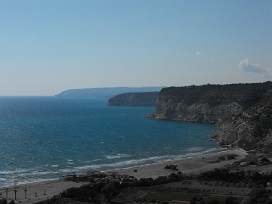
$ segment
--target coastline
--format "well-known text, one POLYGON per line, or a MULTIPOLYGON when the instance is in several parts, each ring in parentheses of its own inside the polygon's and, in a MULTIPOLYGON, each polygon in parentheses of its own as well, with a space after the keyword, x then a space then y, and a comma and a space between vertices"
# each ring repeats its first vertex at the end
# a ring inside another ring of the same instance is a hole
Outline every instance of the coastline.
POLYGON ((185 174, 197 174, 202 172, 211 170, 216 168, 220 168, 227 165, 231 164, 244 158, 248 154, 245 150, 238 148, 234 149, 225 150, 218 152, 209 153, 207 154, 184 158, 176 160, 167 161, 159 163, 152 164, 148 164, 140 166, 123 169, 119 169, 117 172, 121 174, 126 174, 137 178, 150 177, 165 176, 178 171, 163 168, 167 165, 177 165, 178 170, 185 174), (232 155, 234 154, 238 156, 234 159, 228 160, 221 160, 218 158, 228 155, 232 155), (137 172, 133 171, 137 169, 137 172))
MULTIPOLYGON (((215 168, 220 168, 227 165, 231 164, 236 161, 243 159, 247 154, 245 150, 241 149, 231 149, 218 152, 209 153, 207 154, 190 157, 158 163, 126 168, 122 169, 104 171, 108 173, 112 172, 116 172, 119 174, 126 174, 137 178, 165 176, 178 171, 163 168, 167 165, 177 165, 177 167, 182 173, 187 174, 197 174, 202 172, 211 170, 215 168), (227 155, 238 155, 233 159, 227 160, 227 155)), ((66 181, 58 179, 47 181, 24 184, 2 188, 0 188, 1 197, 6 198, 6 189, 8 189, 8 197, 9 201, 14 199, 16 203, 30 203, 28 204, 39 202, 50 198, 56 195, 69 188, 74 187, 78 187, 87 183, 83 182, 76 183, 78 182, 66 181), (15 189, 17 199, 15 200, 15 189), (27 190, 26 193, 26 199, 25 196, 25 190, 27 190)))

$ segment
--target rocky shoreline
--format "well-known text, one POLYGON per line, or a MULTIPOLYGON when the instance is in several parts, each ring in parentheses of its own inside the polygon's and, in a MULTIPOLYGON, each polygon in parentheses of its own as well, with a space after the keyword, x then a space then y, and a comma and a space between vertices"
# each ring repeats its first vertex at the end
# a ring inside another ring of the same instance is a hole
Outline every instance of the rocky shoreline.
POLYGON ((172 120, 185 122, 208 123, 212 123, 217 125, 216 129, 212 137, 216 139, 220 145, 231 147, 240 147, 249 150, 254 149, 260 152, 266 152, 271 149, 272 139, 272 82, 266 82, 262 83, 242 84, 218 85, 209 85, 197 86, 164 88, 160 93, 158 99, 155 113, 151 113, 147 118, 167 120, 172 120))

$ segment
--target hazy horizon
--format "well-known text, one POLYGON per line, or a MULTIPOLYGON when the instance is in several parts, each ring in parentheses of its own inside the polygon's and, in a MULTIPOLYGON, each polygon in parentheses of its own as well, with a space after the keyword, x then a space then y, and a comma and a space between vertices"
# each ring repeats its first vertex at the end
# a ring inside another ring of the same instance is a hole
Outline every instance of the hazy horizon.
POLYGON ((171 0, 129 1, 117 0, 113 1, 107 0, 78 0, 38 1, 34 0, 22 1, 8 1, 0 0, 0 96, 51 96, 68 89, 73 89, 107 87, 131 87, 180 86, 210 84, 248 83, 261 82, 272 80, 272 43, 271 39, 272 33, 271 21, 272 17, 272 1, 266 0, 260 2, 252 0, 244 1, 240 0, 220 1, 213 0, 201 1, 171 0))
POLYGON ((94 89, 115 89, 126 88, 130 88, 134 89, 134 88, 138 89, 145 88, 162 88, 167 86, 148 86, 144 87, 140 86, 136 87, 136 86, 131 87, 125 86, 119 86, 117 87, 89 87, 77 88, 65 89, 51 95, 0 95, 0 97, 5 97, 12 96, 10 97, 25 96, 29 97, 42 96, 40 97, 47 96, 54 96, 60 94, 60 93, 72 90, 77 90, 94 89))

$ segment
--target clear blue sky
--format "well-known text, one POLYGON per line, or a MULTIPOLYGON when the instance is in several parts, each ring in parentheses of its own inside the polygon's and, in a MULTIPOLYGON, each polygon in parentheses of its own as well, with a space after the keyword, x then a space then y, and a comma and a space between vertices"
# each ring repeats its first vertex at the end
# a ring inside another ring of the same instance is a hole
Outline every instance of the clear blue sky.
POLYGON ((199 0, 0 0, 0 95, 53 95, 65 89, 95 87, 134 86, 181 86, 185 85, 213 83, 260 82, 272 79, 272 0, 207 0, 203 1, 199 0))

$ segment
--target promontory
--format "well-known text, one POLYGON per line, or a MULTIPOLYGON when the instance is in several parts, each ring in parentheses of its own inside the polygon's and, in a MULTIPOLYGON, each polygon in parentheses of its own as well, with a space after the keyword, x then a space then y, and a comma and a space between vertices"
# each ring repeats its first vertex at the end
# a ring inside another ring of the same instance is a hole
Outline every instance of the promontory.
POLYGON ((241 147, 248 149, 252 149, 265 150, 271 148, 272 142, 272 82, 265 82, 263 83, 231 84, 225 85, 211 85, 176 87, 171 87, 162 89, 158 97, 156 109, 156 112, 150 115, 149 117, 157 119, 174 120, 186 122, 213 123, 217 125, 216 129, 213 136, 218 140, 220 144, 241 147))

